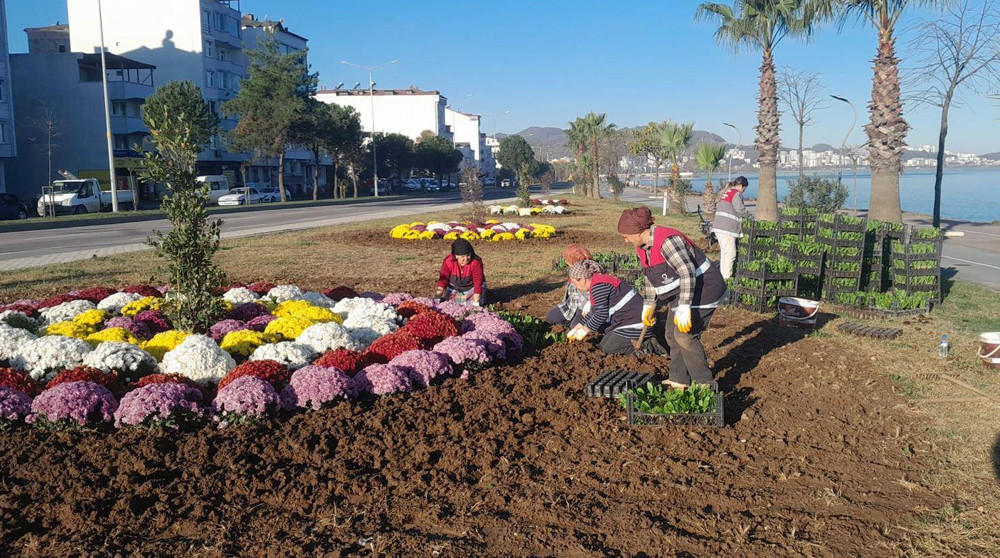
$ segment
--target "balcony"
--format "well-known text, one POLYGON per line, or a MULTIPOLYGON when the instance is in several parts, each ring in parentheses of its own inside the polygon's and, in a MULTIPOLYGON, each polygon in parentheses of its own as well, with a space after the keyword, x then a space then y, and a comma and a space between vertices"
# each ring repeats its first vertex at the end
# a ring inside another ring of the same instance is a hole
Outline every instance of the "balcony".
POLYGON ((154 92, 154 87, 151 85, 146 85, 138 83, 123 81, 109 81, 108 86, 108 91, 110 99, 115 100, 144 100, 154 92))
POLYGON ((112 133, 119 135, 142 134, 148 133, 148 129, 144 124, 141 117, 137 116, 111 115, 111 125, 112 133))

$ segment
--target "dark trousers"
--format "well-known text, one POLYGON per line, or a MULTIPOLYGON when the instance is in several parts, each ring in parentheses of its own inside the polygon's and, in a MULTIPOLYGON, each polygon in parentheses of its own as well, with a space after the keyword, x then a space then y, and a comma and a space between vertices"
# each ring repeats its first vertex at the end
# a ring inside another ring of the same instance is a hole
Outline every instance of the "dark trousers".
POLYGON ((551 325, 562 325, 568 328, 574 327, 581 322, 583 318, 581 310, 578 310, 570 320, 566 320, 562 313, 558 307, 554 307, 546 313, 545 322, 551 325))
POLYGON ((713 373, 708 365, 707 358, 700 338, 714 314, 715 308, 699 309, 693 308, 691 312, 692 327, 689 333, 681 333, 674 323, 675 312, 672 308, 666 314, 658 313, 657 318, 657 326, 654 330, 661 342, 668 347, 671 359, 671 365, 669 373, 669 379, 675 382, 689 385, 693 382, 701 384, 706 384, 713 381, 713 373))
POLYGON ((665 355, 667 350, 657 340, 654 335, 648 335, 637 352, 634 346, 632 340, 612 332, 605 334, 598 345, 605 353, 610 354, 630 355, 635 353, 665 355))

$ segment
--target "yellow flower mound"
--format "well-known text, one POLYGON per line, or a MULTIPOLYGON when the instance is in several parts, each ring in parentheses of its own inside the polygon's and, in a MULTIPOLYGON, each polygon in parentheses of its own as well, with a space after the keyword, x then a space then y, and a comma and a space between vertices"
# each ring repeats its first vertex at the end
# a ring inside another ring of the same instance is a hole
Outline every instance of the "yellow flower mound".
POLYGON ((519 229, 514 235, 517 240, 524 240, 532 237, 532 232, 525 229, 519 229))
POLYGON ((437 232, 429 230, 420 233, 419 238, 421 240, 431 240, 437 237, 437 232))
POLYGON ((272 314, 279 318, 286 317, 300 317, 305 318, 315 323, 332 322, 343 323, 343 318, 339 315, 326 308, 320 307, 303 300, 294 300, 280 303, 273 311, 272 314))
POLYGON ((402 239, 406 233, 410 231, 411 226, 408 224, 403 224, 395 227, 390 231, 391 238, 396 239, 402 239))
POLYGON ((230 301, 223 299, 219 299, 220 307, 223 312, 228 312, 235 309, 236 305, 230 301))
POLYGON ((240 330, 226 334, 220 343, 220 347, 227 352, 237 360, 246 360, 259 346, 273 342, 273 337, 267 334, 251 330, 240 330))
POLYGON ((515 239, 515 235, 511 233, 504 232, 502 233, 497 233, 492 237, 492 241, 495 242, 514 240, 515 239))
POLYGON ((480 235, 483 240, 488 240, 495 235, 495 231, 491 229, 485 229, 480 235))
POLYGON ((533 207, 531 208, 530 209, 530 213, 534 215, 537 215, 542 213, 542 209, 541 208, 533 207))
POLYGON ((141 345, 141 347, 153 356, 159 361, 162 361, 165 353, 175 348, 191 335, 190 333, 176 330, 170 330, 157 334, 152 338, 141 345))
POLYGON ((84 339, 95 331, 95 327, 71 321, 64 321, 55 323, 46 327, 43 332, 43 335, 62 335, 68 337, 72 337, 80 339, 84 339))
POLYGON ((75 323, 95 328, 106 320, 109 316, 107 312, 97 309, 88 310, 76 316, 72 321, 75 323))
POLYGON ((411 230, 405 233, 402 238, 406 240, 419 240, 421 232, 417 231, 411 230))
POLYGON ((493 219, 486 221, 486 223, 484 224, 490 225, 494 225, 501 224, 501 221, 493 219))
POLYGON ((100 343, 112 341, 117 342, 124 342, 141 347, 142 342, 130 332, 123 328, 117 327, 102 330, 87 336, 85 340, 91 345, 95 347, 100 343))
POLYGON ((157 297, 146 297, 139 300, 129 303, 122 308, 121 315, 128 317, 132 317, 141 312, 147 310, 161 310, 162 299, 157 297))
POLYGON ((293 340, 299 336, 305 329, 316 323, 308 318, 301 316, 287 316, 280 317, 270 322, 266 327, 264 333, 270 335, 278 337, 285 340, 293 340))
POLYGON ((450 232, 444 235, 444 239, 447 240, 454 241, 452 240, 457 240, 459 237, 459 233, 455 231, 450 232))
POLYGON ((464 239, 468 241, 472 241, 479 240, 480 236, 476 232, 470 231, 466 231, 460 235, 460 238, 464 239))

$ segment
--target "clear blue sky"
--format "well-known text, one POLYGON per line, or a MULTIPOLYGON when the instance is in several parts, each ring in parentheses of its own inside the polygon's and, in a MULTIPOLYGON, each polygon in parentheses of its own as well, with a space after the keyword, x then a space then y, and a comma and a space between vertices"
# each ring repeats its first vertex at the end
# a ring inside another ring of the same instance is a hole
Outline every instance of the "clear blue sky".
MULTIPOLYGON (((376 9, 371 2, 321 2, 313 0, 242 0, 242 11, 284 20, 289 29, 310 39, 310 63, 323 84, 366 82, 366 74, 338 63, 341 59, 372 66, 398 57, 399 63, 375 75, 379 87, 417 87, 440 90, 456 109, 483 114, 511 113, 496 119, 499 132, 515 132, 532 125, 566 127, 566 122, 593 109, 623 127, 664 119, 695 121, 697 128, 712 131, 735 141, 735 134, 721 122, 733 122, 742 130, 743 144, 751 143, 754 133, 759 54, 734 55, 713 43, 713 25, 692 21, 696 1, 513 0, 499 3, 383 0, 376 9)), ((849 24, 839 33, 834 25, 820 30, 808 45, 788 38, 776 51, 776 64, 820 72, 827 92, 850 98, 859 109, 859 122, 848 143, 862 143, 871 88, 871 60, 875 51, 875 33, 865 26, 849 24)), ((952 111, 948 149, 981 153, 1000 151, 1000 102, 971 96, 965 107, 952 111)), ((7 2, 11 53, 27 51, 22 28, 67 21, 65 0, 16 0, 7 2)), ((839 146, 851 122, 850 108, 840 102, 818 114, 814 125, 806 129, 805 145, 824 142, 839 146)), ((936 144, 939 115, 933 108, 906 113, 913 128, 907 140, 912 145, 936 144)), ((798 144, 790 118, 785 118, 782 135, 783 145, 798 144)), ((930 10, 913 10, 902 27, 909 27, 917 18, 934 16, 930 10)), ((906 36, 900 38, 899 49, 905 65, 906 36)), ((486 132, 492 132, 492 119, 485 118, 486 132)))

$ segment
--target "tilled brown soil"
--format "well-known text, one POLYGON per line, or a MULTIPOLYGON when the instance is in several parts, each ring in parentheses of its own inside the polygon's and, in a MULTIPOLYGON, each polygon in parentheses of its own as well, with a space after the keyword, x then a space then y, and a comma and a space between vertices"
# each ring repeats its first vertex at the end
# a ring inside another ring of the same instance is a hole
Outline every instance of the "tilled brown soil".
POLYGON ((665 372, 667 359, 605 356, 593 347, 553 346, 534 356, 408 395, 386 397, 368 405, 346 404, 255 427, 181 434, 156 432, 52 433, 22 429, 0 434, 0 556, 636 556, 893 556, 906 546, 907 527, 919 510, 937 507, 941 501, 921 485, 922 426, 893 392, 890 380, 873 372, 868 360, 833 342, 781 329, 750 314, 723 311, 705 337, 729 405, 725 428, 627 427, 616 403, 585 398, 584 386, 596 373, 618 367, 665 372))

